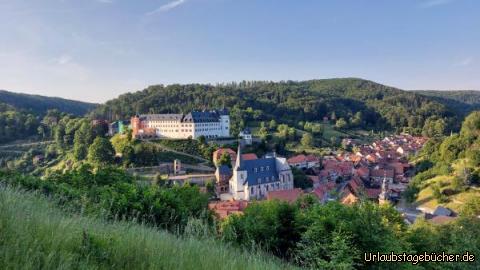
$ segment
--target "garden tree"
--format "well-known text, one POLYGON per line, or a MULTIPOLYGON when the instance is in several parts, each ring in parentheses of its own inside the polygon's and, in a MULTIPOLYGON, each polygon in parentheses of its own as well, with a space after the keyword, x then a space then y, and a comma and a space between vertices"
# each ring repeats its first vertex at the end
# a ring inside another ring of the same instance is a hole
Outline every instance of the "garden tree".
POLYGON ((297 168, 293 167, 292 168, 292 172, 294 179, 294 187, 297 188, 305 189, 312 188, 313 186, 313 181, 301 170, 297 168))
POLYGON ((267 140, 268 138, 269 132, 268 134, 268 129, 265 127, 261 127, 259 131, 259 137, 263 140, 267 140))
POLYGON ((103 165, 112 163, 114 158, 115 152, 112 145, 108 139, 101 137, 97 137, 93 142, 88 149, 88 161, 93 164, 99 165, 103 165))
POLYGON ((223 238, 227 241, 235 243, 240 246, 249 248, 253 243, 265 250, 283 258, 289 258, 297 241, 299 240, 301 232, 300 224, 295 221, 298 209, 294 206, 287 203, 274 200, 275 201, 267 201, 256 203, 251 203, 245 210, 243 215, 230 215, 222 224, 223 238))
POLYGON ((82 160, 86 158, 88 153, 88 148, 91 143, 92 143, 93 139, 93 134, 91 126, 88 120, 82 120, 79 125, 78 129, 76 129, 73 142, 74 146, 74 156, 76 160, 82 160))
POLYGON ((480 111, 475 111, 468 115, 465 119, 463 123, 461 128, 460 135, 466 139, 467 141, 472 142, 480 136, 480 111))
POLYGON ((206 186, 205 184, 206 189, 210 196, 215 196, 215 185, 213 180, 209 180, 211 181, 207 181, 206 186))
POLYGON ((455 135, 444 138, 446 139, 440 144, 439 149, 440 160, 446 163, 449 163, 458 158, 461 152, 465 150, 467 144, 466 140, 462 137, 456 134, 455 135))
MULTIPOLYGON (((315 205, 306 211, 298 222, 305 226, 305 229, 295 251, 297 263, 305 267, 315 269, 329 269, 336 265, 342 265, 346 267, 365 268, 368 263, 364 261, 363 254, 367 252, 378 252, 383 253, 408 251, 408 245, 398 235, 407 228, 398 212, 390 206, 382 207, 369 202, 361 202, 348 207, 335 202, 331 202, 324 205, 315 205)), ((388 269, 397 269, 403 265, 375 263, 368 265, 369 268, 388 269)))
POLYGON ((127 135, 119 134, 115 134, 110 140, 114 148, 116 153, 123 153, 126 146, 131 146, 132 142, 131 139, 132 138, 127 135))
POLYGON ((337 120, 335 124, 335 127, 339 129, 344 129, 348 127, 348 124, 344 118, 341 118, 337 120))
POLYGON ((54 138, 56 144, 61 148, 63 148, 64 144, 64 140, 63 140, 65 133, 65 127, 62 125, 60 124, 55 127, 54 138))
POLYGON ((278 136, 281 140, 292 140, 292 141, 296 139, 296 129, 285 124, 281 124, 277 126, 278 136))
POLYGON ((199 143, 203 145, 206 144, 206 137, 202 135, 200 136, 199 136, 197 140, 198 140, 199 143))
POLYGON ((229 167, 233 166, 232 165, 231 162, 231 156, 226 152, 224 152, 217 161, 217 166, 225 165, 229 167))
POLYGON ((353 117, 352 117, 350 122, 353 126, 358 127, 364 126, 363 125, 363 115, 361 111, 358 112, 357 111, 353 117))
POLYGON ((122 153, 122 162, 125 168, 126 167, 127 167, 135 161, 135 152, 134 148, 130 145, 128 145, 124 147, 122 153))
POLYGON ((314 141, 313 136, 309 133, 305 133, 302 135, 301 142, 302 146, 306 147, 306 148, 314 146, 313 145, 314 141))
POLYGON ((446 128, 446 124, 444 119, 436 119, 432 117, 426 120, 422 130, 422 135, 427 137, 431 137, 440 136, 444 135, 446 128))
POLYGON ((321 124, 315 123, 314 123, 311 128, 311 132, 316 135, 322 135, 324 130, 323 126, 321 124))
POLYGON ((293 127, 289 127, 288 130, 288 140, 293 141, 295 141, 297 137, 297 132, 295 128, 293 127))

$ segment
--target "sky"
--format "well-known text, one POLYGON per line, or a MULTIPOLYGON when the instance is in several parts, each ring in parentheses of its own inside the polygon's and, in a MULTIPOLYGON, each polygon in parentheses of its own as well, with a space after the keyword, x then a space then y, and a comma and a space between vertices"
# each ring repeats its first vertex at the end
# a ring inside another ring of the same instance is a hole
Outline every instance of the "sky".
POLYGON ((191 0, 0 0, 0 88, 11 91, 62 97, 93 102, 103 102, 124 93, 140 90, 154 84, 193 83, 217 83, 246 80, 298 80, 349 77, 363 78, 403 89, 480 89, 480 0, 191 0))

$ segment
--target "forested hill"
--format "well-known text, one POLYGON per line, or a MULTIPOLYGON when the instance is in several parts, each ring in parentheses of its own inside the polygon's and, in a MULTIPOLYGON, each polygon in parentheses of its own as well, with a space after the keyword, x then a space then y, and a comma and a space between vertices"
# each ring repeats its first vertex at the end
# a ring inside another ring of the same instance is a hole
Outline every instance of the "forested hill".
POLYGON ((48 110, 53 109, 63 112, 81 116, 85 114, 96 107, 97 104, 71 100, 61 98, 27 94, 10 92, 4 90, 0 90, 0 109, 4 111, 13 109, 30 113, 37 115, 44 115, 48 110))
POLYGON ((480 110, 480 91, 468 90, 452 91, 430 90, 417 90, 416 93, 434 98, 438 101, 458 111, 464 112, 466 114, 474 110, 480 110))
MULTIPOLYGON (((58 115, 63 114, 72 114, 82 116, 96 107, 96 104, 89 103, 58 98, 16 93, 0 90, 0 144, 6 143, 15 140, 33 138, 39 134, 39 128, 43 127, 42 118, 49 113, 58 115)), ((41 133, 45 133, 45 129, 41 129, 41 133)))
POLYGON ((352 126, 359 126, 371 129, 392 129, 406 127, 422 129, 427 119, 443 119, 450 128, 456 122, 457 112, 433 98, 383 85, 370 81, 353 78, 333 79, 302 81, 283 81, 279 82, 247 81, 218 85, 191 84, 183 85, 155 85, 134 93, 127 93, 107 102, 95 110, 95 115, 112 119, 123 119, 128 118, 136 113, 161 113, 186 112, 194 109, 226 107, 230 109, 233 124, 241 126, 244 121, 277 119, 281 122, 290 123, 301 121, 321 121, 324 116, 340 118, 344 118, 352 126))

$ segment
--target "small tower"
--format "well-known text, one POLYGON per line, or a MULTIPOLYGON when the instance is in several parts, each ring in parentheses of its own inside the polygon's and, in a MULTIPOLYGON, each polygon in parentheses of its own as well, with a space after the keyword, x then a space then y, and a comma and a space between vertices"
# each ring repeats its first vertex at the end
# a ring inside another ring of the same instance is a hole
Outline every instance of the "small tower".
POLYGON ((245 183, 247 179, 247 172, 243 167, 242 160, 241 147, 240 143, 239 143, 236 161, 235 165, 233 169, 233 173, 232 177, 229 182, 230 192, 235 200, 245 200, 245 183))
POLYGON ((385 172, 384 178, 382 184, 382 189, 380 194, 379 195, 379 203, 380 205, 384 204, 388 204, 389 202, 389 182, 386 177, 386 173, 385 172))

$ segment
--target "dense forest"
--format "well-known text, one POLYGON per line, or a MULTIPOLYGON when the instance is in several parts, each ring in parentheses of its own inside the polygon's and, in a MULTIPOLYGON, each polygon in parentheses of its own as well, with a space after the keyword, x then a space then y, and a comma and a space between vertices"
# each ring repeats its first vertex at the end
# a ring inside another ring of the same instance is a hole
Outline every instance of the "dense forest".
POLYGON ((56 97, 48 97, 44 96, 19 93, 15 93, 3 90, 0 90, 0 104, 6 104, 4 105, 0 105, 0 108, 6 105, 19 111, 23 111, 37 115, 41 115, 46 114, 48 110, 55 109, 67 113, 80 116, 85 114, 96 107, 97 104, 65 99, 56 97))
POLYGON ((342 119, 351 127, 381 130, 393 130, 408 127, 412 129, 421 130, 428 119, 444 121, 450 129, 458 128, 456 118, 459 113, 433 98, 360 79, 350 78, 303 81, 285 81, 279 82, 245 81, 238 83, 211 85, 196 84, 180 85, 176 84, 167 86, 155 85, 134 93, 127 93, 107 102, 96 109, 93 115, 113 120, 120 119, 126 119, 137 113, 172 113, 187 112, 191 110, 218 108, 224 106, 230 109, 235 132, 244 125, 246 120, 263 121, 275 119, 287 124, 295 124, 300 121, 321 122, 325 116, 331 119, 342 119))
POLYGON ((42 133, 43 129, 42 117, 52 112, 61 112, 64 114, 69 114, 83 116, 89 111, 95 108, 96 104, 87 103, 59 98, 48 97, 15 93, 0 90, 0 144, 14 140, 27 138, 39 135, 43 137, 42 133))
POLYGON ((453 109, 459 112, 462 112, 466 114, 474 110, 480 109, 480 91, 469 90, 457 91, 452 91, 430 90, 419 90, 413 92, 426 96, 431 97, 453 109))

